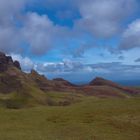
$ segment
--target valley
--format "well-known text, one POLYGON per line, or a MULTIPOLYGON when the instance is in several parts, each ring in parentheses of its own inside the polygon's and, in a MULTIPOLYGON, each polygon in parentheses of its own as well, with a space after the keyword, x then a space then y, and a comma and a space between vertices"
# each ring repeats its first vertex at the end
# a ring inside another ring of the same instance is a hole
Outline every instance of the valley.
POLYGON ((120 85, 113 82, 100 77, 97 77, 87 84, 80 86, 75 85, 61 78, 57 78, 52 80, 47 79, 44 75, 40 75, 37 71, 33 70, 32 69, 30 73, 26 73, 21 70, 20 64, 18 61, 14 62, 11 57, 4 54, 0 52, 0 140, 113 140, 140 140, 140 89, 137 87, 129 87, 120 85))

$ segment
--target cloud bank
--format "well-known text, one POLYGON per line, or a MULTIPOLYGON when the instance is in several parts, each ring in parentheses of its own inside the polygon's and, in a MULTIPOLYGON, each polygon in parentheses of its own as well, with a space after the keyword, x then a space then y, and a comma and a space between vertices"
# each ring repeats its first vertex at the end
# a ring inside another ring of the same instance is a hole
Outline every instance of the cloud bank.
POLYGON ((96 73, 111 74, 112 72, 117 73, 121 71, 124 73, 133 73, 133 75, 138 74, 139 68, 138 64, 139 60, 134 56, 127 55, 126 53, 135 48, 140 48, 140 24, 139 9, 140 3, 136 0, 66 0, 35 0, 37 1, 30 0, 14 0, 10 1, 6 0, 0 0, 0 51, 3 51, 8 54, 12 54, 13 57, 21 62, 22 67, 25 71, 29 71, 32 67, 43 73, 56 73, 60 74, 73 73, 96 73), (102 60, 96 55, 107 53, 111 52, 110 59, 104 60, 104 55, 100 56, 102 60), (41 58, 45 57, 39 61, 43 61, 34 63, 33 59, 37 60, 41 58), (134 62, 129 65, 128 64, 130 58, 134 62), (51 60, 46 56, 48 55, 53 59, 51 60), (119 59, 119 63, 112 63, 117 61, 119 59), (100 51, 104 49, 103 53, 100 51), (65 59, 69 61, 62 61, 65 59), (134 70, 135 74, 131 71, 134 70), (96 59, 99 59, 98 63, 96 59), (99 63, 103 61, 105 63, 99 63))

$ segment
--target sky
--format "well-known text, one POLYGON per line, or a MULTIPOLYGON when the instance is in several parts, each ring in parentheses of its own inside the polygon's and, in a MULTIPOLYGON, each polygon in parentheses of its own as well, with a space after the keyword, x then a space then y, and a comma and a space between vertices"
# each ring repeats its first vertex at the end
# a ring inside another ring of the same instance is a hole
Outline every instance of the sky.
POLYGON ((14 60, 19 60, 24 71, 28 72, 33 68, 50 79, 58 77, 61 77, 72 82, 78 83, 87 82, 98 76, 110 79, 111 80, 133 80, 135 79, 140 80, 140 0, 9 0, 0 0, 0 51, 12 56, 14 60))

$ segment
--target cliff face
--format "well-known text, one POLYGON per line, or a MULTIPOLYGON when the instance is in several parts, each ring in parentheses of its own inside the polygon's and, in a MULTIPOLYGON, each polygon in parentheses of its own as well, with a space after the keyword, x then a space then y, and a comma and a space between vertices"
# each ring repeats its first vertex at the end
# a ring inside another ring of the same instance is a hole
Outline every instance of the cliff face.
POLYGON ((14 92, 21 88, 21 82, 19 78, 19 76, 20 76, 22 72, 21 70, 20 63, 17 61, 13 61, 12 57, 10 56, 6 56, 4 53, 0 52, 0 93, 9 93, 14 92))
POLYGON ((18 68, 20 70, 21 70, 20 63, 17 61, 13 61, 12 57, 10 56, 6 56, 4 53, 0 52, 0 72, 4 72, 5 71, 10 67, 12 66, 18 68))

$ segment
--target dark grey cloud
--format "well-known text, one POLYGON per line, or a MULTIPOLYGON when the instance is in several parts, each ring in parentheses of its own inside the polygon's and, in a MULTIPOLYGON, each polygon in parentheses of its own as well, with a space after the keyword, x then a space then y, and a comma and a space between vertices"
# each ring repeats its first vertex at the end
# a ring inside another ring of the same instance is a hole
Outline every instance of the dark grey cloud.
POLYGON ((70 73, 76 71, 74 72, 79 72, 80 70, 80 72, 88 70, 88 67, 85 67, 82 63, 78 62, 73 62, 69 60, 65 60, 65 61, 57 63, 49 63, 39 64, 37 68, 39 72, 40 71, 42 72, 57 73, 70 73))
POLYGON ((126 72, 127 73, 135 72, 139 72, 140 68, 140 65, 131 65, 123 64, 119 62, 114 62, 110 63, 102 63, 94 64, 93 63, 92 68, 99 70, 97 69, 102 69, 106 70, 110 73, 116 73, 114 72, 119 73, 119 72, 122 73, 120 72, 124 73, 126 72))
POLYGON ((19 16, 20 12, 24 9, 25 3, 26 5, 27 0, 11 0, 13 1, 5 0, 0 0, 0 25, 6 26, 10 24, 13 24, 14 18, 17 18, 15 17, 19 16))
POLYGON ((66 61, 65 61, 57 63, 48 63, 38 64, 38 65, 37 69, 42 72, 55 73, 64 73, 81 72, 87 72, 104 73, 110 73, 108 74, 114 73, 115 75, 115 71, 117 73, 121 72, 123 73, 128 72, 126 73, 133 72, 140 72, 139 69, 140 71, 140 65, 129 65, 123 64, 119 62, 104 63, 90 64, 84 64, 80 62, 76 62, 68 60, 66 61))
POLYGON ((44 74, 50 78, 61 77, 68 79, 66 80, 76 81, 78 77, 78 81, 86 81, 86 82, 91 80, 96 76, 101 76, 110 79, 114 79, 118 80, 122 79, 138 79, 138 75, 140 74, 140 65, 131 65, 123 64, 119 62, 104 63, 90 64, 86 64, 79 62, 74 62, 69 60, 70 61, 66 60, 68 61, 65 61, 57 63, 50 63, 38 64, 36 68, 40 73, 44 74))
POLYGON ((136 62, 140 62, 140 58, 139 58, 134 61, 136 62))
POLYGON ((81 43, 79 47, 75 49, 74 48, 72 53, 74 58, 80 58, 84 57, 85 52, 88 50, 88 51, 93 48, 93 45, 88 43, 81 43))
POLYGON ((125 58, 125 57, 121 55, 121 56, 118 57, 119 60, 124 60, 125 58))
POLYGON ((16 19, 20 16, 20 12, 23 10, 26 3, 26 0, 18 1, 20 0, 14 0, 10 1, 6 0, 0 0, 0 50, 6 52, 10 52, 14 51, 17 52, 21 51, 20 45, 21 47, 22 38, 19 30, 16 26, 16 19))
POLYGON ((0 50, 6 52, 6 53, 13 52, 13 51, 16 52, 20 52, 22 50, 20 46, 22 45, 21 42, 22 42, 22 38, 19 30, 12 26, 8 26, 6 27, 0 26, 0 50))

